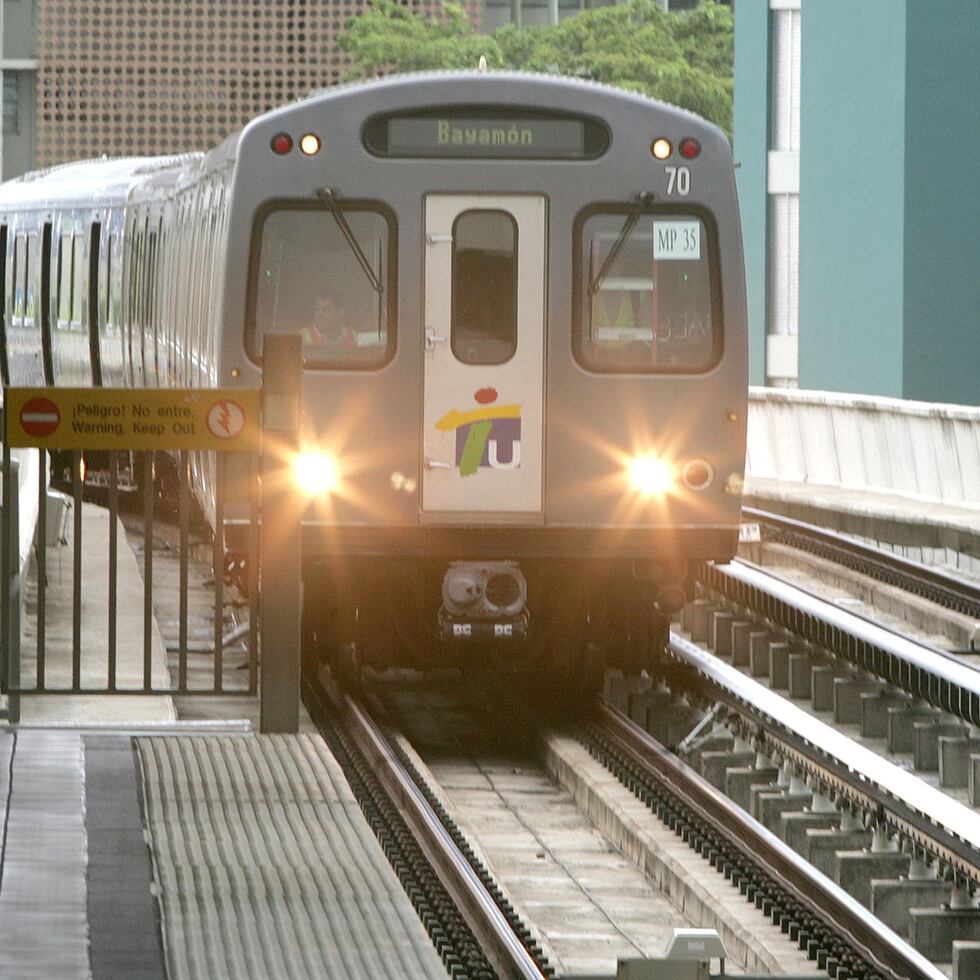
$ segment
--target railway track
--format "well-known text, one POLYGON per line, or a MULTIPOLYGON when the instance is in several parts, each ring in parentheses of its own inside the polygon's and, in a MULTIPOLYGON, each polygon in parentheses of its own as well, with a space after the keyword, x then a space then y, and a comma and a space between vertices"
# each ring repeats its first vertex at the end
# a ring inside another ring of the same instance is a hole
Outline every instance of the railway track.
MULTIPOLYGON (((705 567, 701 576, 703 596, 684 611, 680 632, 672 634, 662 672, 674 701, 693 702, 707 713, 692 737, 683 738, 698 713, 683 709, 675 730, 650 716, 659 693, 621 683, 618 701, 635 719, 686 754, 716 786, 725 787, 747 809, 841 883, 865 905, 876 909, 885 922, 924 949, 933 962, 949 963, 951 939, 980 935, 980 817, 976 796, 980 771, 980 673, 968 660, 916 642, 791 585, 749 562, 737 561, 726 567, 705 567), (821 849, 820 835, 838 835, 845 856, 821 849), (865 862, 863 880, 844 880, 865 862), (895 898, 903 887, 910 895, 895 898)), ((960 582, 953 596, 943 575, 932 577, 904 559, 874 555, 887 570, 892 584, 923 595, 922 579, 933 578, 930 589, 944 590, 943 607, 961 613, 974 588, 960 582)), ((790 521, 793 536, 809 533, 806 527, 790 521)), ((862 574, 873 574, 873 567, 862 563, 862 574)))
MULTIPOLYGON (((656 815, 689 850, 701 854, 724 882, 762 915, 820 974, 846 978, 938 978, 944 974, 893 937, 861 902, 831 891, 787 845, 761 829, 706 779, 700 779, 615 712, 606 708, 576 732, 523 734, 542 744, 541 756, 550 759, 546 778, 564 782, 597 824, 624 805, 596 802, 608 792, 601 780, 582 777, 588 755, 622 782, 621 792, 629 794, 648 812, 638 828, 614 833, 615 847, 637 861, 638 844, 656 815), (693 776, 693 783, 679 799, 673 794, 693 776)), ((358 795, 368 799, 369 817, 396 869, 406 869, 406 887, 453 977, 552 976, 564 972, 537 924, 516 913, 510 890, 495 882, 470 835, 453 825, 446 806, 446 794, 411 749, 417 738, 391 738, 391 716, 383 726, 371 720, 371 713, 347 697, 328 703, 327 695, 306 691, 306 700, 331 717, 328 731, 362 730, 356 737, 327 735, 338 755, 355 748, 361 757, 349 774, 358 795)), ((665 672, 675 691, 713 707, 713 718, 767 761, 778 760, 793 783, 809 782, 835 811, 843 809, 850 820, 869 824, 893 844, 952 881, 967 898, 976 878, 977 859, 968 844, 975 831, 949 820, 936 822, 925 807, 902 805, 902 792, 878 780, 856 779, 853 764, 827 764, 827 737, 805 733, 799 722, 777 724, 775 707, 749 713, 746 706, 757 699, 736 686, 725 694, 720 679, 724 667, 747 682, 745 675, 675 634, 665 672)), ((746 606, 730 605, 717 590, 687 613, 702 633, 728 629, 733 651, 746 606)), ((958 679, 929 687, 940 705, 949 703, 958 679)), ((851 641, 848 648, 860 663, 884 664, 881 654, 871 654, 851 641)), ((695 714, 688 712, 676 730, 685 734, 695 723, 695 714)), ((787 634, 778 627, 769 647, 785 641, 787 634)), ((648 682, 644 697, 655 702, 660 695, 648 682)), ((660 953, 663 942, 637 954, 660 953)), ((512 722, 522 711, 503 712, 512 722)), ((615 890, 632 895, 625 884, 615 890)))
MULTIPOLYGON (((446 745, 428 747, 432 770, 404 741, 420 742, 419 752, 425 755, 428 725, 464 725, 468 732, 494 730, 518 730, 519 737, 539 746, 538 757, 547 761, 545 778, 563 782, 620 850, 656 879, 668 871, 652 871, 653 860, 640 844, 655 824, 674 846, 697 853, 705 860, 704 873, 719 880, 704 891, 711 894, 724 887, 758 910, 759 917, 797 956, 795 976, 809 964, 813 976, 827 975, 845 980, 937 979, 944 975, 896 938, 859 904, 820 877, 784 844, 774 839, 722 794, 614 709, 602 705, 578 726, 558 730, 527 723, 528 707, 511 701, 511 707, 462 705, 456 696, 433 695, 420 707, 405 709, 406 693, 382 683, 364 704, 350 698, 307 691, 324 707, 328 740, 356 741, 370 775, 386 788, 432 867, 496 973, 503 976, 554 976, 554 969, 531 936, 546 933, 558 951, 557 962, 567 957, 552 933, 514 912, 517 906, 533 908, 538 916, 547 917, 542 902, 508 898, 511 886, 494 884, 482 853, 494 849, 493 836, 472 841, 473 811, 461 827, 450 814, 467 811, 459 786, 481 780, 494 765, 495 753, 472 760, 472 769, 463 774, 443 757, 446 745), (639 802, 632 826, 613 815, 629 809, 623 797, 639 802), (588 757, 607 777, 588 774, 588 757), (411 714, 428 719, 414 732, 411 714), (609 789, 608 772, 619 780, 618 789, 609 789), (371 719, 382 702, 383 724, 371 719), (393 725, 405 736, 386 730, 393 725)), ((546 861, 542 877, 555 889, 553 870, 546 861)), ((499 809, 506 814, 514 809, 514 803, 502 798, 499 809)), ((634 895, 625 877, 615 887, 634 895)), ((539 841, 547 839, 547 830, 535 830, 539 841)), ((530 823, 527 809, 520 811, 521 820, 530 823)), ((526 867, 511 878, 528 877, 526 867)), ((606 899, 613 907, 617 899, 607 892, 606 899)), ((615 956, 605 969, 612 976, 615 956)), ((523 774, 524 762, 512 772, 523 774)), ((537 857, 543 861, 546 842, 537 857)))
POLYGON ((959 612, 980 622, 980 584, 942 569, 915 562, 889 551, 869 545, 846 535, 770 512, 743 506, 743 519, 759 524, 764 540, 782 543, 802 551, 823 557, 874 579, 922 597, 944 608, 959 612))

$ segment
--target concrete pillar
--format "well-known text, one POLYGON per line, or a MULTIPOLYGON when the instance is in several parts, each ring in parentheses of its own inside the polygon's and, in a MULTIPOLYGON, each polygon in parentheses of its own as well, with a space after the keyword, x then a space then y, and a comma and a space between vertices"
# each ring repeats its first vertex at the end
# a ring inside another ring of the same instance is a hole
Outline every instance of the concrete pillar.
POLYGON ((967 725, 957 721, 935 719, 913 723, 913 762, 915 769, 922 771, 937 771, 939 767, 939 738, 951 736, 966 736, 968 732, 967 725))
POLYGON ((818 828, 808 829, 805 834, 805 842, 802 854, 813 866, 830 878, 834 879, 836 855, 840 852, 860 850, 870 845, 872 833, 862 828, 848 827, 847 829, 839 828, 822 829, 818 828))
POLYGON ((939 774, 939 785, 946 788, 967 788, 969 783, 971 757, 980 756, 980 738, 975 735, 971 737, 941 736, 938 740, 939 774))
POLYGON ((876 851, 872 849, 856 851, 838 851, 834 859, 834 878, 843 890, 867 907, 871 906, 871 879, 896 879, 908 873, 910 862, 910 856, 899 851, 876 851))
POLYGON ((862 736, 866 738, 885 738, 888 734, 888 709, 894 707, 902 707, 912 703, 911 697, 903 692, 891 691, 884 689, 876 693, 865 693, 861 695, 860 704, 861 716, 860 723, 862 736))
POLYGON ((865 693, 872 693, 877 694, 884 688, 884 683, 876 678, 860 674, 849 677, 843 677, 835 679, 833 687, 833 716, 836 724, 861 724, 861 696, 865 693))
POLYGON ((807 842, 807 831, 814 829, 824 829, 837 828, 839 821, 839 815, 836 811, 832 813, 815 812, 812 808, 796 812, 785 812, 780 815, 779 835, 789 846, 802 855, 805 851, 807 842))
POLYGON ((686 763, 696 769, 702 769, 702 762, 704 754, 725 754, 733 751, 735 740, 733 735, 724 725, 716 723, 710 732, 694 740, 692 745, 682 753, 686 763))
POLYGON ((747 812, 750 812, 752 788, 760 787, 760 792, 773 790, 775 781, 778 776, 779 769, 766 761, 761 764, 757 758, 754 766, 730 768, 726 771, 724 791, 729 798, 747 812))
POLYGON ((833 662, 824 662, 813 667, 811 674, 811 705, 814 711, 832 711, 834 706, 834 686, 837 679, 841 677, 849 677, 849 671, 846 667, 833 662))
POLYGON ((708 639, 708 631, 712 613, 720 609, 719 604, 710 599, 696 599, 693 604, 690 636, 693 642, 706 643, 708 639))
POLYGON ((935 866, 929 867, 917 859, 911 859, 908 876, 893 880, 872 879, 870 909, 878 918, 899 935, 908 940, 910 925, 910 910, 914 908, 939 906, 949 900, 951 889, 951 884, 937 877, 935 866))
POLYGON ((775 690, 786 690, 788 686, 788 660, 793 646, 788 642, 774 642, 770 644, 769 669, 768 673, 771 688, 775 690))
POLYGON ((750 651, 749 664, 751 677, 764 677, 769 675, 770 651, 770 645, 773 640, 773 634, 767 631, 750 634, 750 651))
POLYGON ((650 719, 651 715, 655 715, 664 709, 670 703, 671 695, 666 689, 651 689, 628 696, 629 714, 632 721, 649 731, 650 719))
POLYGON ((974 941, 954 940, 952 944, 952 980, 971 980, 980 976, 980 941, 974 941))
POLYGON ((970 804, 974 807, 980 807, 980 755, 971 757, 970 762, 968 780, 968 796, 970 804))
POLYGON ((788 694, 790 698, 808 699, 812 698, 812 669, 816 660, 810 652, 791 652, 788 657, 788 694))
POLYGON ((801 811, 811 804, 813 795, 803 781, 794 775, 790 777, 789 785, 777 793, 761 792, 754 798, 755 816, 770 832, 778 834, 782 814, 786 812, 801 811))
POLYGON ((952 961, 954 943, 964 941, 975 943, 980 941, 980 908, 956 909, 949 906, 931 908, 914 908, 910 910, 909 943, 923 955, 934 962, 947 963, 952 961))
POLYGON ((737 615, 730 610, 721 610, 713 613, 710 624, 708 641, 709 645, 715 654, 720 657, 727 657, 731 655, 732 649, 732 642, 731 629, 737 615))
POLYGON ((914 702, 908 707, 890 707, 886 709, 888 750, 891 754, 912 753, 914 749, 914 734, 913 725, 918 721, 925 721, 936 717, 940 714, 936 709, 922 702, 914 702))
POLYGON ((754 623, 746 621, 739 621, 732 624, 732 648, 733 665, 738 666, 745 666, 749 664, 750 638, 753 632, 759 631, 754 623))
POLYGON ((755 752, 750 749, 746 751, 710 752, 703 752, 701 759, 701 772, 706 780, 719 790, 724 791, 726 784, 726 775, 728 770, 740 767, 744 767, 754 762, 755 752))

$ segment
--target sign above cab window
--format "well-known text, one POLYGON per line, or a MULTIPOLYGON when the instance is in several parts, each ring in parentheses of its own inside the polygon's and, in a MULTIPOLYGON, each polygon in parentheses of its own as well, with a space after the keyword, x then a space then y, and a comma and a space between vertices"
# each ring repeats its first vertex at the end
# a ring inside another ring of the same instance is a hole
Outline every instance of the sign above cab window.
POLYGON ((572 160, 593 159, 604 153, 609 143, 608 129, 598 121, 582 117, 516 112, 509 115, 505 109, 482 110, 478 107, 449 107, 444 110, 376 117, 366 125, 363 134, 366 147, 374 154, 385 157, 540 159, 572 160))
POLYGON ((5 438, 9 446, 26 448, 104 450, 201 450, 258 453, 260 444, 260 393, 258 389, 124 389, 95 388, 8 388, 5 392, 5 438))
POLYGON ((654 221, 653 226, 654 232, 653 243, 655 260, 698 260, 701 256, 701 224, 699 220, 687 221, 678 221, 654 221))

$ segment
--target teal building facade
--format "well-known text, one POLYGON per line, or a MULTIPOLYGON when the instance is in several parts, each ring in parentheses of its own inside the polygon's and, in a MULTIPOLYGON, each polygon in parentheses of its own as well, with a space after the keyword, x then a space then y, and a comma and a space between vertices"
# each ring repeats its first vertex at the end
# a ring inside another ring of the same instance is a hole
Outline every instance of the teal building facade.
POLYGON ((980 4, 969 0, 737 0, 736 15, 734 145, 745 241, 751 336, 751 382, 882 395, 937 402, 980 404, 980 90, 976 78, 977 41, 980 37, 980 4))

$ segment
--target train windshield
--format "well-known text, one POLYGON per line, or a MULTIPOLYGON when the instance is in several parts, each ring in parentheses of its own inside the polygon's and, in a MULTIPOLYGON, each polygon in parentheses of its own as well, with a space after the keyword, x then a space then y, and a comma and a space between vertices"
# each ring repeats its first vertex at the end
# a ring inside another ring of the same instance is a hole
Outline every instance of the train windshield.
POLYGON ((365 369, 381 366, 387 359, 393 340, 391 325, 392 290, 390 286, 393 222, 387 213, 375 208, 332 203, 325 208, 289 202, 268 210, 260 220, 258 263, 254 283, 254 313, 249 347, 260 356, 263 337, 268 332, 299 332, 303 337, 304 366, 308 367, 365 369))
POLYGON ((711 368, 721 354, 721 330, 712 260, 713 248, 708 225, 699 215, 688 213, 621 212, 592 211, 578 223, 578 287, 576 353, 582 364, 591 370, 613 372, 699 372, 711 368))

